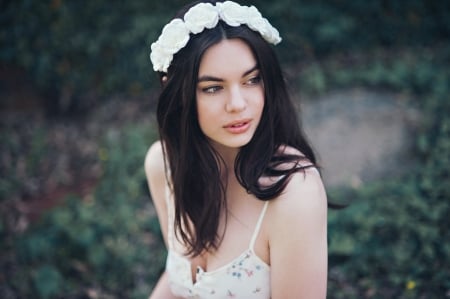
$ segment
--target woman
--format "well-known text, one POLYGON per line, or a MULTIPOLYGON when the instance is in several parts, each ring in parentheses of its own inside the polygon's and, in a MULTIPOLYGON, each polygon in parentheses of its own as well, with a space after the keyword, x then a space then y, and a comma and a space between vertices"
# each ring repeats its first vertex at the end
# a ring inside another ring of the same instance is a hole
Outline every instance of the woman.
POLYGON ((149 298, 324 298, 326 294, 327 266, 327 200, 320 176, 315 166, 315 157, 299 127, 295 110, 288 96, 280 67, 271 45, 281 41, 277 30, 253 7, 241 6, 234 2, 200 1, 185 7, 164 29, 157 42, 152 45, 151 59, 155 70, 160 74, 162 89, 157 108, 157 116, 161 140, 152 145, 146 157, 145 167, 150 189, 168 251, 166 269, 149 298))

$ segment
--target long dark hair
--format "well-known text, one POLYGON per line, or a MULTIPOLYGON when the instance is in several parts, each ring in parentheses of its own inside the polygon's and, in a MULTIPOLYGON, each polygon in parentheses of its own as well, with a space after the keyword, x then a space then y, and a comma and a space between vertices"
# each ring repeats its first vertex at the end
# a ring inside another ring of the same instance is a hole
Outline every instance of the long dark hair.
MULTIPOLYGON (((199 66, 203 55, 207 49, 225 39, 239 38, 249 45, 257 61, 264 87, 265 103, 260 123, 251 141, 240 149, 233 169, 240 184, 250 193, 262 200, 269 200, 278 196, 284 189, 293 173, 305 168, 298 163, 303 159, 311 165, 315 165, 316 161, 314 154, 301 129, 297 114, 288 94, 278 60, 272 48, 261 36, 244 25, 232 27, 219 20, 218 25, 211 29, 205 29, 202 33, 191 36, 187 45, 175 55, 167 73, 160 75, 165 77, 157 108, 157 118, 166 161, 170 170, 169 178, 175 201, 175 226, 177 234, 188 247, 188 254, 197 255, 205 250, 216 249, 221 240, 218 230, 220 215, 226 209, 225 194, 226 183, 221 178, 224 171, 221 157, 212 147, 199 127, 196 104, 196 89, 199 66), (278 150, 285 145, 299 150, 303 155, 284 154, 278 150), (279 179, 271 185, 260 185, 259 179, 265 176, 275 176, 279 179)), ((176 17, 182 17, 187 10, 197 2, 180 11, 176 17)), ((218 1, 200 1, 214 3, 218 1)))

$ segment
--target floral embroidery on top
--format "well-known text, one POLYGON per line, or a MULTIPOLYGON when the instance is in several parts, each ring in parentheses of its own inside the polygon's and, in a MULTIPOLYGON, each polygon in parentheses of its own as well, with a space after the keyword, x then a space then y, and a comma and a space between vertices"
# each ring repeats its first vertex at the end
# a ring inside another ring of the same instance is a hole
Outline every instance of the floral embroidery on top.
POLYGON ((240 279, 243 277, 251 277, 253 276, 255 271, 259 271, 262 269, 261 265, 257 264, 249 264, 248 261, 252 255, 250 251, 249 251, 240 259, 231 265, 227 270, 227 274, 238 279, 240 279))
MULTIPOLYGON (((216 270, 210 271, 204 271, 200 268, 194 279, 191 269, 191 261, 185 256, 175 251, 173 245, 174 238, 173 234, 169 234, 169 248, 166 266, 171 290, 174 295, 185 298, 210 299, 227 299, 231 298, 260 299, 270 299, 270 267, 256 255, 253 249, 254 241, 258 233, 260 225, 260 220, 255 228, 253 236, 249 246, 242 254, 226 265, 216 270)), ((169 204, 169 230, 173 228, 173 212, 169 204)), ((264 208, 259 219, 262 220, 265 210, 264 208)), ((263 207, 267 207, 267 203, 263 207)))

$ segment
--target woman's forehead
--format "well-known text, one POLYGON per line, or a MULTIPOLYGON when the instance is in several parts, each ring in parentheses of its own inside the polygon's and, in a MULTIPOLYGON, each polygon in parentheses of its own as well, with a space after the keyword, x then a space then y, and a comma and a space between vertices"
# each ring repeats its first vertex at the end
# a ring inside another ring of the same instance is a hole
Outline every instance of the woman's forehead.
POLYGON ((257 62, 251 49, 246 43, 240 39, 225 39, 206 50, 200 62, 199 72, 198 77, 207 76, 214 76, 237 75, 241 76, 249 70, 254 68, 257 64, 257 62))

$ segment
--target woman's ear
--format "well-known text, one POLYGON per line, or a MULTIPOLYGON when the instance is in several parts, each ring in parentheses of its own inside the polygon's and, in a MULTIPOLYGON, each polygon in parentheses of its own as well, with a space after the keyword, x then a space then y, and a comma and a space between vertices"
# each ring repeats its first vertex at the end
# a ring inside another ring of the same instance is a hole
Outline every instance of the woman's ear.
POLYGON ((160 77, 160 81, 161 87, 164 87, 166 84, 168 79, 167 75, 161 75, 160 77))

